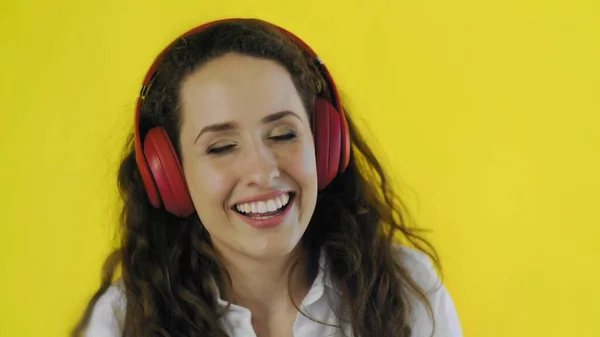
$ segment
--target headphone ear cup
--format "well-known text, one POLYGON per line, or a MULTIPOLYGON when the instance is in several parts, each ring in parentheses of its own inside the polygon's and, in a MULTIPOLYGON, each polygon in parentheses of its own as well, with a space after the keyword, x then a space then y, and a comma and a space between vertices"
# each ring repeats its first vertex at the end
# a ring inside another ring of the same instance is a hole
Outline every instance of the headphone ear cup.
POLYGON ((150 130, 146 135, 144 142, 144 154, 159 193, 165 208, 169 212, 180 217, 185 217, 190 215, 195 211, 177 154, 167 134, 162 128, 157 127, 150 130))
POLYGON ((318 188, 321 190, 328 186, 331 181, 337 176, 340 167, 342 138, 340 114, 332 104, 322 97, 318 97, 315 102, 312 122, 313 134, 315 141, 315 146, 318 181, 318 188))
POLYGON ((341 123, 340 121, 341 129, 341 160, 339 173, 343 173, 349 165, 351 153, 351 140, 349 128, 345 113, 341 113, 341 123))
POLYGON ((162 205, 162 201, 159 192, 157 188, 151 171, 149 167, 144 154, 141 145, 138 151, 136 144, 136 151, 135 156, 140 175, 144 185, 146 193, 152 206, 159 209, 162 205))

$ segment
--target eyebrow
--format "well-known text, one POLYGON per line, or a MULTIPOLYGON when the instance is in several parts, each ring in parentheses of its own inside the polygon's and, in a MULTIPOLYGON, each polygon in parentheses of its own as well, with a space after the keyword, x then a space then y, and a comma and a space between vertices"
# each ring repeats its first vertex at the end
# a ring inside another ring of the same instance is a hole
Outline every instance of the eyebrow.
MULTIPOLYGON (((197 141, 203 134, 211 132, 219 132, 233 130, 237 128, 237 123, 233 122, 225 122, 221 123, 209 125, 201 129, 194 141, 195 144, 197 141)), ((291 115, 301 120, 301 119, 297 114, 293 112, 288 110, 284 110, 266 116, 262 118, 261 123, 266 124, 271 123, 284 118, 291 115)))

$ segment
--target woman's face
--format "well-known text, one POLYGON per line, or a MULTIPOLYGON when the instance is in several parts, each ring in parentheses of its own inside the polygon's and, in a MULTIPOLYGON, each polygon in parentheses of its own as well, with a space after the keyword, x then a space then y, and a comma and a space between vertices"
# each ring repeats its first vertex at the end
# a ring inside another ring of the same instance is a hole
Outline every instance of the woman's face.
POLYGON ((287 70, 274 61, 236 54, 227 54, 205 64, 183 81, 180 93, 182 119, 181 138, 182 163, 192 199, 199 217, 210 235, 216 249, 232 258, 242 255, 256 259, 280 257, 290 253, 299 242, 307 227, 314 211, 317 195, 317 178, 314 145, 307 112, 287 70))

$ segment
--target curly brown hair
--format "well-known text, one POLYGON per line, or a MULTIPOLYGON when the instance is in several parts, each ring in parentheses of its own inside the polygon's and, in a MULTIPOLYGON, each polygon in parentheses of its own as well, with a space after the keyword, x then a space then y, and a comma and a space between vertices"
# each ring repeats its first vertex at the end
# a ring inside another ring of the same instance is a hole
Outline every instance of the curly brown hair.
MULTIPOLYGON (((344 295, 341 304, 355 335, 364 337, 411 336, 408 314, 410 308, 409 293, 416 294, 425 304, 434 319, 425 293, 409 275, 409 271, 399 261, 393 247, 394 241, 398 238, 428 255, 439 268, 438 256, 431 244, 406 222, 406 209, 386 175, 382 166, 345 109, 353 148, 349 167, 319 194, 313 219, 301 241, 308 251, 324 253, 330 262, 329 276, 344 295)), ((116 269, 120 266, 127 301, 123 336, 128 337, 175 336, 227 336, 218 323, 219 308, 210 280, 231 288, 231 280, 213 248, 210 237, 196 214, 183 218, 176 217, 162 209, 154 208, 149 202, 136 164, 132 132, 129 137, 118 173, 118 186, 123 203, 120 221, 120 246, 106 260, 100 287, 89 303, 87 309, 73 331, 73 337, 82 335, 96 302, 114 281, 116 269)), ((165 128, 179 154, 180 117, 178 97, 182 79, 209 60, 233 52, 273 60, 284 66, 291 75, 309 114, 316 95, 327 83, 311 61, 309 55, 292 40, 266 22, 255 18, 217 24, 205 30, 177 40, 166 53, 158 68, 158 73, 141 109, 141 129, 146 130, 153 125, 165 128)))

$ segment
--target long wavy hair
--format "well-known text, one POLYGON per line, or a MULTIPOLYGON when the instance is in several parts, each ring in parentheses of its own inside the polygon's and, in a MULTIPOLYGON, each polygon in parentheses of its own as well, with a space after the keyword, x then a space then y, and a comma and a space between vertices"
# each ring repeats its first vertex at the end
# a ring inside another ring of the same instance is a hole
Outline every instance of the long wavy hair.
MULTIPOLYGON (((324 252, 329 262, 329 276, 342 293, 339 313, 351 324, 354 336, 371 337, 408 337, 411 333, 409 322, 409 292, 425 303, 433 320, 432 311, 424 291, 418 286, 398 259, 398 253, 393 248, 396 238, 425 253, 439 266, 437 254, 431 244, 406 222, 406 210, 374 153, 358 130, 346 108, 352 147, 352 155, 348 169, 319 194, 314 215, 300 243, 310 252, 324 252)), ((120 267, 126 303, 123 337, 161 337, 227 336, 217 322, 221 314, 211 280, 231 292, 231 280, 212 246, 210 237, 196 214, 181 219, 150 205, 136 164, 132 132, 128 139, 118 173, 118 186, 123 205, 120 218, 120 246, 107 257, 102 274, 102 282, 72 334, 79 337, 85 329, 96 302, 114 281, 116 271, 120 267)), ((183 79, 209 60, 233 52, 273 60, 284 66, 291 75, 308 113, 312 115, 312 103, 316 96, 327 84, 306 53, 290 39, 263 21, 256 18, 218 24, 206 30, 176 41, 158 66, 158 73, 142 107, 141 129, 159 125, 166 130, 178 152, 180 122, 179 91, 183 79)))

